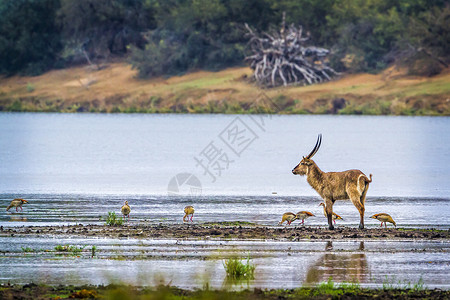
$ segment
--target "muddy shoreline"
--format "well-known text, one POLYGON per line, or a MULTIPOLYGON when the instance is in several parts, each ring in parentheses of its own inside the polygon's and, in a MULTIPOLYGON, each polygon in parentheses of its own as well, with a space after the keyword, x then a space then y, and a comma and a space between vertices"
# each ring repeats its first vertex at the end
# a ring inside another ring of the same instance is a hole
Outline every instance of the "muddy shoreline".
POLYGON ((45 226, 0 227, 0 236, 71 236, 94 237, 164 239, 240 239, 251 239, 285 241, 316 240, 352 240, 356 239, 413 240, 417 239, 426 240, 450 240, 450 230, 425 229, 383 228, 371 228, 362 230, 350 227, 339 227, 329 231, 327 228, 310 226, 285 227, 275 226, 263 226, 247 223, 241 225, 237 223, 173 224, 162 224, 135 224, 126 224, 121 226, 91 225, 45 226))
POLYGON ((120 285, 96 286, 87 285, 85 286, 55 286, 37 285, 32 283, 25 285, 0 285, 0 299, 69 299, 73 298, 84 299, 203 299, 333 299, 448 299, 450 292, 438 289, 429 290, 407 289, 364 289, 356 287, 325 289, 319 287, 315 288, 309 288, 266 290, 259 289, 239 291, 215 290, 189 290, 166 286, 160 286, 156 288, 143 288, 120 285))

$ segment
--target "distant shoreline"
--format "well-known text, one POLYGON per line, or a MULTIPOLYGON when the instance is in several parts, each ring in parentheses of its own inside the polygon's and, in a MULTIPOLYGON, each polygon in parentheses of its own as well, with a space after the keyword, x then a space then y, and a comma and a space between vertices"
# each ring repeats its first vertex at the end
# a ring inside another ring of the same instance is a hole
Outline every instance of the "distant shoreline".
POLYGON ((143 80, 137 78, 135 70, 125 63, 113 63, 100 70, 93 70, 88 67, 77 67, 51 71, 37 77, 24 77, 16 76, 0 78, 0 112, 49 112, 72 113, 138 113, 227 114, 314 114, 359 115, 401 115, 424 116, 450 116, 450 70, 445 70, 439 75, 432 77, 409 76, 403 71, 390 68, 379 74, 348 74, 329 82, 307 86, 292 86, 269 89, 261 89, 251 81, 252 71, 244 67, 227 69, 217 72, 198 71, 181 76, 143 80))

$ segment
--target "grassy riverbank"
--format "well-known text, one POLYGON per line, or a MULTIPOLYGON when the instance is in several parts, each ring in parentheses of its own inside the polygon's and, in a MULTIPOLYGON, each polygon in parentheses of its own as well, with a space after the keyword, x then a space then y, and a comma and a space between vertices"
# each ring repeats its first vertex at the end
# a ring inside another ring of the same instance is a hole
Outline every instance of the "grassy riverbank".
POLYGON ((239 291, 217 290, 201 289, 203 290, 186 290, 162 285, 156 288, 143 288, 121 285, 95 286, 51 286, 31 284, 23 285, 0 285, 0 299, 69 299, 73 298, 82 299, 165 299, 333 299, 448 299, 450 292, 437 289, 432 290, 424 289, 421 285, 416 285, 409 288, 394 288, 386 287, 382 289, 370 289, 362 288, 357 284, 345 284, 337 285, 330 281, 320 284, 316 287, 309 288, 305 287, 296 289, 263 290, 259 289, 239 291))
POLYGON ((72 112, 133 113, 249 113, 326 114, 409 115, 450 115, 450 71, 446 70, 442 74, 432 77, 413 77, 393 68, 388 69, 379 74, 361 74, 345 75, 331 82, 309 86, 296 86, 262 90, 255 86, 249 79, 252 73, 249 68, 232 68, 217 72, 198 71, 181 76, 143 80, 137 79, 135 71, 126 63, 114 63, 97 70, 87 67, 79 67, 52 71, 36 77, 15 77, 0 78, 0 111, 72 112))

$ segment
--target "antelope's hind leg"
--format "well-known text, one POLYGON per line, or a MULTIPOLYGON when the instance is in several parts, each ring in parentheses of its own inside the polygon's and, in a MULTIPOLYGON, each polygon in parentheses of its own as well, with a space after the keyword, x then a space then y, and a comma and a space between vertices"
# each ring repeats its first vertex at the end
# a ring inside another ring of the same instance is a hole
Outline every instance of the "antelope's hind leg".
POLYGON ((360 220, 359 229, 364 229, 364 215, 365 209, 363 204, 361 203, 360 196, 358 193, 354 192, 355 193, 349 193, 350 199, 354 205, 358 210, 360 215, 360 220))

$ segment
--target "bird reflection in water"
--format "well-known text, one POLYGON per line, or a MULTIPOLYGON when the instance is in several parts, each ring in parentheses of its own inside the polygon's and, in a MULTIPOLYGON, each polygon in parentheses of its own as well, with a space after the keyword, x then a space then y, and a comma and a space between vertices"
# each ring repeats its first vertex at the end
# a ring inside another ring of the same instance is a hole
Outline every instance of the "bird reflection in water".
MULTIPOLYGON (((333 245, 331 241, 328 241, 325 247, 325 251, 329 251, 332 253, 327 253, 320 257, 316 263, 308 268, 305 284, 314 284, 326 281, 331 277, 334 282, 355 282, 362 283, 367 282, 369 271, 366 256, 364 253, 356 253, 352 254, 338 253, 331 252, 333 249, 333 245)), ((358 251, 364 251, 364 242, 361 241, 359 246, 358 251)))
POLYGON ((27 220, 28 219, 24 216, 23 216, 16 214, 12 214, 8 216, 10 216, 10 221, 15 222, 26 222, 27 220))

